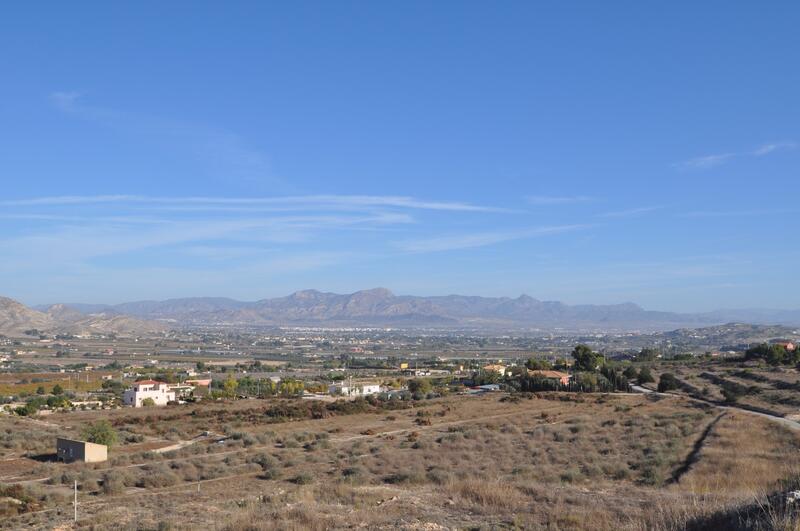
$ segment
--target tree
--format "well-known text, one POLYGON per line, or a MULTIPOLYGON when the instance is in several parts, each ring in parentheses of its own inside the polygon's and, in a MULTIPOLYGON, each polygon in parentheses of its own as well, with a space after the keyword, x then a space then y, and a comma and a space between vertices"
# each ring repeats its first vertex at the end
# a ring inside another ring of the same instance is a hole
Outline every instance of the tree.
POLYGON ((637 380, 639 384, 649 383, 655 381, 653 375, 648 367, 642 367, 639 372, 637 380))
POLYGON ((663 373, 660 377, 658 388, 658 392, 664 392, 677 389, 680 387, 680 382, 673 374, 669 373, 663 373))
POLYGON ((596 370, 599 363, 600 354, 593 352, 591 348, 583 344, 579 344, 573 349, 572 356, 575 360, 574 366, 575 370, 592 372, 596 370))
POLYGON ((658 350, 651 348, 643 348, 640 353, 636 355, 636 361, 653 361, 657 359, 660 354, 658 350))
POLYGON ((225 380, 223 386, 224 392, 226 397, 230 398, 234 398, 236 395, 236 391, 238 387, 238 383, 236 379, 231 375, 225 380))
POLYGON ((69 400, 63 396, 49 396, 46 401, 48 407, 52 409, 68 407, 70 404, 69 400))
POLYGON ((291 378, 283 378, 278 385, 277 392, 284 396, 295 396, 302 395, 304 391, 304 381, 291 378))
POLYGON ((201 372, 205 372, 207 368, 206 369, 206 365, 203 361, 199 361, 196 363, 196 367, 197 371, 201 372))
POLYGON ((38 406, 32 403, 28 403, 23 406, 19 406, 14 410, 17 415, 24 416, 31 416, 35 415, 38 411, 38 406))
POLYGON ((592 392, 596 390, 600 384, 600 381, 597 374, 593 372, 582 372, 574 375, 573 381, 576 389, 582 392, 592 392))
POLYGON ((430 379, 424 378, 416 378, 418 379, 413 379, 408 382, 408 387, 409 391, 413 394, 419 394, 424 395, 431 392, 433 387, 430 379))
POLYGON ((637 377, 637 372, 634 366, 633 365, 629 365, 624 371, 623 373, 625 377, 629 379, 629 380, 634 379, 637 377))
POLYGON ((110 423, 106 420, 100 420, 95 423, 86 425, 81 432, 83 439, 89 442, 106 445, 106 446, 111 447, 117 443, 118 435, 110 423))
POLYGON ((552 369, 552 364, 547 360, 540 359, 536 358, 529 358, 525 363, 526 368, 532 370, 548 370, 552 369))
POLYGON ((39 395, 44 395, 46 392, 44 386, 41 386, 40 384, 36 390, 36 394, 39 395))
MULTIPOLYGON (((626 392, 630 390, 630 385, 627 377, 623 374, 617 371, 617 369, 607 363, 601 367, 601 375, 606 379, 613 390, 624 391, 626 392)), ((599 390, 605 390, 604 388, 599 390)))
POLYGON ((55 384, 52 390, 52 394, 55 395, 60 395, 63 393, 63 389, 59 384, 55 384))
POLYGON ((786 349, 783 345, 762 343, 748 349, 745 353, 745 359, 764 359, 769 365, 778 365, 786 363, 791 363, 795 358, 794 356, 790 356, 786 349))
POLYGON ((156 404, 153 398, 148 397, 142 400, 142 406, 147 407, 152 407, 156 405, 156 404))
POLYGON ((747 387, 737 384, 733 382, 726 382, 722 386, 721 392, 726 402, 733 403, 737 402, 739 399, 741 397, 747 393, 747 387))
POLYGON ((473 381, 474 385, 478 385, 495 384, 502 380, 502 375, 498 371, 490 370, 482 370, 473 377, 473 381))

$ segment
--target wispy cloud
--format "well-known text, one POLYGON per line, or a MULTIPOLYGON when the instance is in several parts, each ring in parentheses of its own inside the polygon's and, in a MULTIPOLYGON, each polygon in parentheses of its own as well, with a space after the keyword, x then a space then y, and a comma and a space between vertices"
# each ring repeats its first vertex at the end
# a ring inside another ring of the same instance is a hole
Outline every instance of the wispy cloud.
POLYGON ((573 196, 530 196, 526 197, 527 202, 534 205, 553 205, 588 202, 596 200, 593 197, 584 195, 577 195, 573 196))
POLYGON ((159 145, 168 145, 174 151, 189 153, 194 157, 229 171, 243 172, 249 177, 266 178, 274 182, 280 181, 269 171, 268 157, 261 151, 250 145, 238 135, 225 129, 197 123, 192 123, 122 110, 91 105, 83 103, 84 98, 81 93, 73 91, 59 91, 50 94, 49 100, 55 108, 66 115, 130 134, 141 136, 144 144, 157 138, 159 145))
POLYGON ((95 196, 53 196, 7 200, 0 201, 0 206, 53 206, 117 204, 122 203, 133 205, 146 205, 152 209, 155 205, 166 206, 191 206, 199 209, 223 206, 275 207, 284 210, 305 210, 315 208, 330 208, 360 210, 366 208, 390 207, 410 209, 473 212, 502 212, 506 209, 455 201, 423 200, 406 196, 325 195, 269 197, 168 197, 129 195, 97 195, 95 196))
POLYGON ((536 227, 522 230, 497 231, 441 236, 401 242, 397 244, 401 250, 414 253, 437 252, 480 247, 515 240, 525 239, 586 229, 591 225, 576 225, 536 227))
POLYGON ((785 150, 792 150, 798 147, 798 143, 787 141, 782 142, 772 143, 765 144, 759 147, 752 152, 753 155, 758 156, 763 156, 772 153, 776 151, 785 150))
POLYGON ((633 217, 645 214, 664 208, 663 206, 646 206, 642 207, 639 207, 615 211, 606 212, 598 215, 599 217, 608 218, 618 218, 633 217))
POLYGON ((792 214, 800 212, 800 210, 794 209, 744 209, 740 210, 720 211, 697 211, 685 212, 676 214, 676 217, 693 218, 715 218, 738 217, 761 216, 771 216, 787 214, 792 214))
POLYGON ((723 154, 716 154, 692 158, 679 164, 680 167, 684 169, 707 169, 722 165, 737 155, 734 153, 725 153, 723 154))
POLYGON ((63 112, 73 112, 76 108, 76 102, 81 95, 77 92, 54 92, 50 95, 50 99, 54 106, 63 112))
POLYGON ((730 152, 719 154, 714 154, 692 158, 674 165, 677 169, 690 170, 701 170, 710 169, 727 163, 736 158, 747 157, 762 157, 780 151, 793 150, 797 148, 798 144, 792 141, 784 141, 780 142, 767 143, 750 150, 738 152, 730 152))
MULTIPOLYGON (((500 215, 508 210, 461 201, 394 195, 317 195, 262 197, 148 196, 129 194, 47 196, 0 200, 0 248, 4 249, 0 269, 0 278, 46 278, 63 285, 87 285, 93 275, 102 286, 126 272, 137 277, 125 285, 141 284, 151 270, 162 276, 152 281, 160 286, 171 285, 167 278, 193 279, 202 278, 201 270, 224 284, 226 276, 241 275, 255 282, 259 274, 278 274, 289 277, 301 271, 314 271, 372 257, 382 260, 399 254, 394 240, 413 234, 430 235, 432 231, 468 222, 489 213, 500 215), (186 271, 185 278, 176 272, 186 271)), ((200 281, 195 289, 204 290, 207 283, 200 281)))

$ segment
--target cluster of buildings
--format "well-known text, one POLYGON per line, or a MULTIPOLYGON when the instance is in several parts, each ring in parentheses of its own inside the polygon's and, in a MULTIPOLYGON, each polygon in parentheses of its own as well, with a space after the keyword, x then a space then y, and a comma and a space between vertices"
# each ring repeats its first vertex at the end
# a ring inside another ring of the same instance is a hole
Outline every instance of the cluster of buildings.
MULTIPOLYGON (((572 376, 571 374, 554 370, 534 370, 528 369, 527 374, 532 377, 536 377, 556 381, 562 385, 568 385, 572 376)), ((490 364, 482 367, 482 370, 486 372, 492 371, 497 373, 501 376, 505 376, 509 369, 507 366, 500 364, 490 364)))
POLYGON ((211 379, 196 379, 194 380, 187 380, 182 383, 169 383, 152 380, 142 380, 134 383, 132 387, 126 390, 123 395, 123 404, 128 406, 139 407, 147 405, 166 405, 171 402, 175 402, 182 398, 190 396, 195 393, 207 394, 210 388, 211 379))

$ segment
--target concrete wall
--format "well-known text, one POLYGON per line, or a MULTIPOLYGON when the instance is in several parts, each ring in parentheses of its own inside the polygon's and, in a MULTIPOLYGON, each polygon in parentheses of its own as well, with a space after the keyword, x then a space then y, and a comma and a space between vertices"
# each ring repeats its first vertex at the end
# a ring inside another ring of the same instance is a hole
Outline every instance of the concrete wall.
POLYGON ((88 442, 58 438, 57 441, 57 455, 58 459, 68 462, 77 461, 81 461, 89 463, 98 462, 102 462, 107 460, 107 446, 88 442))

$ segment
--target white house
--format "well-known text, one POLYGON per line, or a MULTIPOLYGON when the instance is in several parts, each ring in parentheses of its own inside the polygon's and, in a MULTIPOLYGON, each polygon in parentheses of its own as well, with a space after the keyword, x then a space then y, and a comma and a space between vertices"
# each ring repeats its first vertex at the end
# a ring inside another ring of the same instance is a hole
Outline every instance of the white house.
POLYGON ((350 396, 364 396, 381 393, 380 385, 376 384, 357 384, 337 383, 329 386, 329 394, 333 395, 350 396))
POLYGON ((144 380, 134 383, 132 388, 125 391, 123 397, 123 404, 135 407, 142 407, 142 402, 148 398, 152 399, 155 405, 166 405, 168 402, 176 400, 176 392, 170 388, 169 384, 152 380, 144 380))

